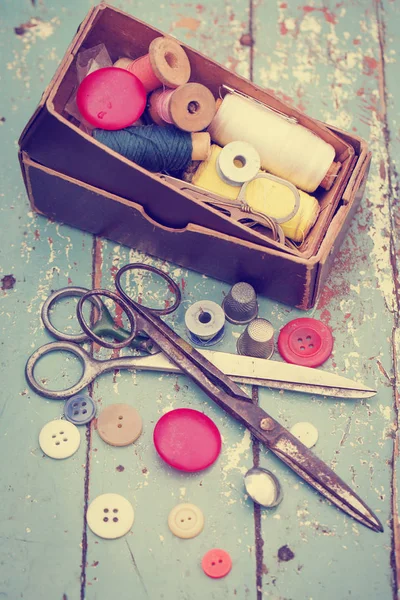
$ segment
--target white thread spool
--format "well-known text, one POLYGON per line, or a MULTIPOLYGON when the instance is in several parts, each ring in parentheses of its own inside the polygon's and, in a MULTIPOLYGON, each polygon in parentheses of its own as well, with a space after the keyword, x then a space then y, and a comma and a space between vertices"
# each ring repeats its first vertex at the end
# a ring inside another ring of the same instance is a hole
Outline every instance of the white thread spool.
POLYGON ((207 300, 203 300, 195 303, 189 307, 185 314, 185 323, 188 331, 191 336, 195 336, 195 340, 191 340, 196 342, 196 338, 201 341, 208 342, 218 337, 218 341, 223 337, 218 335, 222 332, 225 322, 225 316, 224 312, 220 306, 214 302, 207 300))
POLYGON ((259 172, 261 164, 260 156, 256 149, 251 144, 244 142, 236 141, 228 144, 223 148, 218 157, 216 165, 218 174, 225 183, 236 186, 240 186, 254 178, 259 172))
POLYGON ((304 127, 289 121, 284 117, 252 100, 229 92, 224 98, 215 116, 208 129, 210 133, 212 140, 221 146, 225 146, 233 141, 242 141, 251 144, 260 154, 262 168, 273 174, 289 181, 304 191, 314 192, 321 183, 326 189, 330 188, 340 167, 340 163, 333 162, 335 157, 335 149, 329 144, 304 127))

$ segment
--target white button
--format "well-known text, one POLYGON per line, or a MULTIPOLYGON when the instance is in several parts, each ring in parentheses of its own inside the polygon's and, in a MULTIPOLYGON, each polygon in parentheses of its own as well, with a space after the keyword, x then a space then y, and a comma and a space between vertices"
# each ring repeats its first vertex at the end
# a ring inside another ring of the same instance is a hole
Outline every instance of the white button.
POLYGON ((57 459, 63 459, 71 456, 76 452, 80 445, 80 434, 78 428, 73 424, 65 420, 53 420, 46 424, 42 429, 39 435, 39 443, 42 450, 47 456, 57 459))
POLYGON ((312 448, 316 443, 318 439, 318 431, 314 425, 308 422, 299 422, 294 425, 290 430, 293 435, 308 448, 312 448))
POLYGON ((132 505, 127 499, 120 495, 112 493, 108 493, 96 497, 91 503, 87 511, 87 522, 93 533, 100 537, 107 539, 114 539, 124 536, 131 528, 134 521, 134 511, 132 505))
POLYGON ((168 519, 168 525, 172 533, 178 537, 185 539, 189 539, 195 537, 203 530, 204 524, 204 516, 200 509, 195 505, 187 503, 183 503, 174 507, 170 513, 168 519))

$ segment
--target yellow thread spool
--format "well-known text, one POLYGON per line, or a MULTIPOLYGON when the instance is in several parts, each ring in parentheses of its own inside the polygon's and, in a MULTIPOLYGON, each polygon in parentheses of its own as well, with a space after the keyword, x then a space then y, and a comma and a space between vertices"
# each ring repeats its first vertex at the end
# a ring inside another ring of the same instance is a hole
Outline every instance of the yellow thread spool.
MULTIPOLYGON (((273 218, 280 218, 289 213, 294 203, 293 195, 289 188, 279 183, 264 178, 254 180, 249 183, 246 193, 246 202, 254 209, 273 218)), ((192 183, 207 190, 232 200, 236 200, 241 188, 224 182, 219 176, 217 172, 216 162, 222 148, 216 145, 212 145, 209 159, 201 163, 193 178, 192 183)), ((300 208, 296 215, 285 223, 281 224, 285 236, 296 242, 303 242, 318 216, 319 212, 319 205, 317 199, 299 189, 300 199, 300 208)))

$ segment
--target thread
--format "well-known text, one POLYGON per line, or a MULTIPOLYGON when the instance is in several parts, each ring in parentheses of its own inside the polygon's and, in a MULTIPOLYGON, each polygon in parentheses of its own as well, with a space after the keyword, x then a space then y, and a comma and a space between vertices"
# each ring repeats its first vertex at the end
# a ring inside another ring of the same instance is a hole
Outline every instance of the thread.
MULTIPOLYGON (((254 209, 270 217, 279 219, 285 215, 289 214, 294 204, 294 198, 292 193, 285 185, 262 178, 249 182, 246 192, 246 202, 254 209)), ((231 200, 237 200, 241 188, 226 183, 218 176, 216 164, 222 149, 216 145, 212 145, 209 159, 201 163, 192 180, 193 184, 231 200)), ((281 225, 285 236, 296 242, 303 242, 317 218, 319 213, 319 205, 317 199, 299 189, 300 199, 300 208, 294 217, 281 225)))
POLYGON ((165 90, 158 94, 157 95, 155 101, 155 108, 161 121, 162 122, 168 124, 173 124, 173 121, 170 110, 170 103, 175 90, 165 90))
POLYGON ((98 141, 149 171, 179 174, 186 170, 192 159, 193 144, 191 134, 179 130, 172 126, 161 127, 154 125, 130 127, 117 131, 110 131, 99 129, 93 131, 94 138, 98 141))
POLYGON ((203 85, 198 83, 187 83, 173 90, 160 88, 152 93, 149 98, 148 105, 148 112, 150 116, 155 123, 160 125, 167 124, 172 124, 185 131, 197 132, 205 129, 211 123, 216 111, 216 103, 213 95, 209 89, 203 85))
POLYGON ((220 306, 214 302, 207 300, 203 300, 195 303, 190 306, 185 313, 185 322, 189 339, 195 344, 199 346, 208 346, 213 345, 220 341, 224 335, 225 317, 224 312, 220 306))
POLYGON ((158 88, 161 84, 160 80, 156 76, 151 67, 150 58, 148 54, 135 60, 128 61, 124 58, 117 61, 114 65, 114 67, 122 68, 134 74, 142 83, 147 93, 148 93, 158 88))
POLYGON ((231 142, 222 149, 218 156, 216 163, 217 171, 220 178, 230 185, 235 186, 241 186, 247 181, 249 181, 256 176, 260 169, 260 157, 257 151, 249 144, 245 142, 231 142))
POLYGON ((161 37, 153 39, 149 46, 149 53, 134 60, 124 57, 119 59, 114 65, 115 66, 129 71, 138 77, 144 86, 147 94, 158 88, 164 86, 171 88, 175 88, 186 83, 189 79, 191 70, 189 60, 184 50, 177 42, 172 39, 161 37))
POLYGON ((312 192, 316 190, 328 173, 338 163, 333 163, 335 156, 335 148, 301 125, 289 121, 280 115, 245 97, 229 92, 224 98, 209 128, 212 140, 222 147, 233 141, 240 141, 247 142, 254 146, 261 156, 261 167, 268 172, 287 180, 306 192, 312 192))

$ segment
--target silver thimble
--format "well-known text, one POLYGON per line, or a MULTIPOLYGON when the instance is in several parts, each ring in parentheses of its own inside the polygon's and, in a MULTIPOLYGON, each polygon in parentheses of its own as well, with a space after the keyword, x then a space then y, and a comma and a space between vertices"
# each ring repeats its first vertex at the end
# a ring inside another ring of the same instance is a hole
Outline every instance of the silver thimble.
POLYGON ((256 293, 253 287, 249 284, 245 282, 240 282, 233 285, 227 296, 223 299, 222 306, 226 317, 229 322, 236 324, 245 324, 250 322, 257 316, 258 308, 256 293))
POLYGON ((238 354, 260 358, 270 359, 274 351, 274 330, 272 325, 268 320, 261 318, 257 318, 250 322, 246 329, 239 338, 237 344, 237 348, 238 354))

